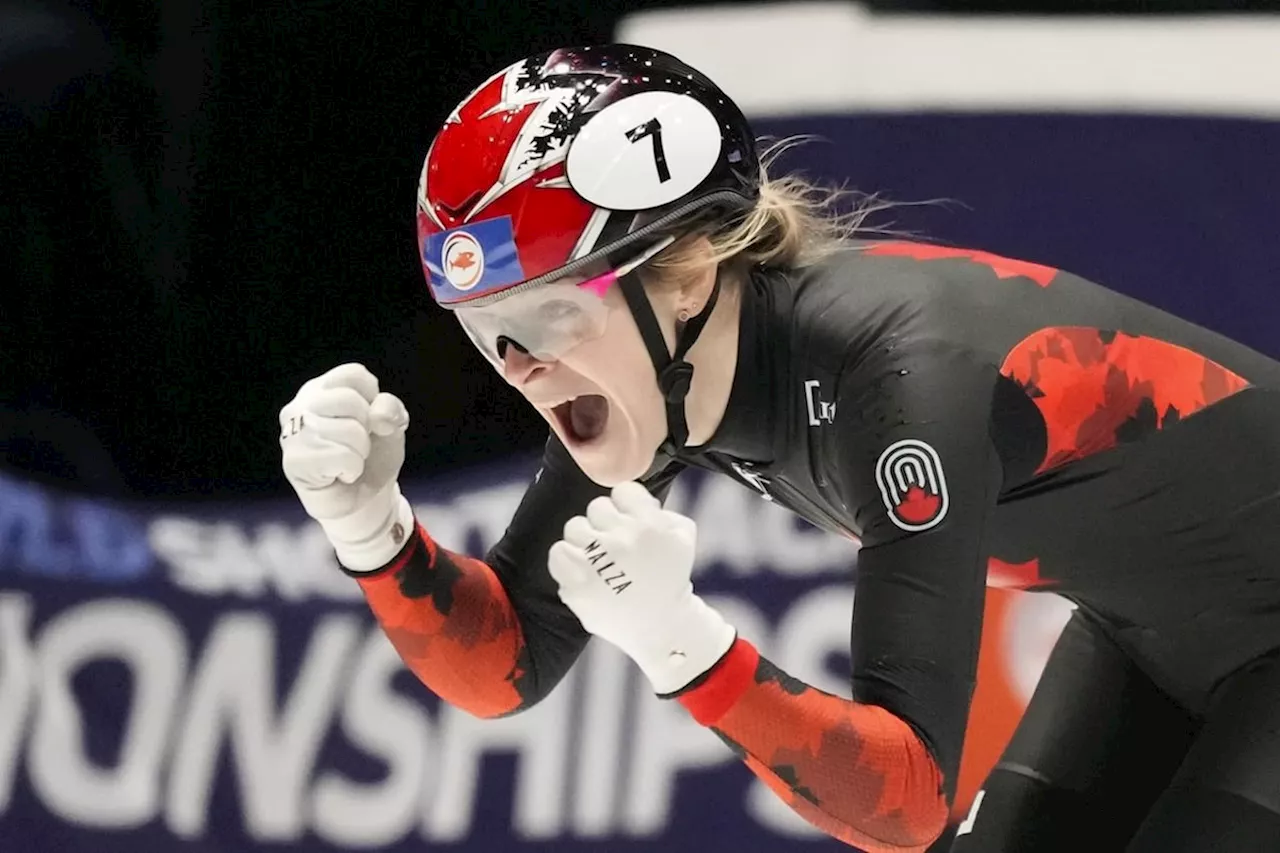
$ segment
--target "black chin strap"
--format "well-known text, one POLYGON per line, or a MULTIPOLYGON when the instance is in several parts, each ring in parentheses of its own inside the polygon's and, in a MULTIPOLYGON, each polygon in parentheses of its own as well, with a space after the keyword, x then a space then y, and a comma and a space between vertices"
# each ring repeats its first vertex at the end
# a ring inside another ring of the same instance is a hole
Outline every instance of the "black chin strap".
POLYGON ((619 280, 620 287, 651 357, 665 402, 668 427, 668 436, 658 452, 671 457, 684 448, 688 438, 688 431, 684 402, 690 388, 694 370, 684 357, 697 340, 710 317, 716 304, 721 287, 720 273, 717 269, 715 283, 705 306, 699 313, 677 330, 675 352, 669 353, 657 319, 638 276, 634 272, 624 276, 619 280))

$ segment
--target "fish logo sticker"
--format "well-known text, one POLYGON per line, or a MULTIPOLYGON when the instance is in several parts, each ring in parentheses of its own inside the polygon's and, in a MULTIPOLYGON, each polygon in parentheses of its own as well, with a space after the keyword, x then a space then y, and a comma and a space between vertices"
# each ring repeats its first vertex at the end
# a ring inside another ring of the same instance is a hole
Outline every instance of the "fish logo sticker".
POLYGON ((455 232, 446 239, 442 251, 442 265, 445 277, 454 288, 460 291, 468 291, 479 282, 484 273, 484 252, 478 241, 467 232, 455 232))
POLYGON ((933 528, 944 519, 948 508, 948 493, 940 459, 937 453, 928 443, 914 439, 904 439, 889 446, 878 459, 875 472, 877 484, 893 524, 906 531, 917 532, 933 528))
POLYGON ((509 215, 496 218, 472 223, 464 228, 427 235, 422 242, 421 258, 428 285, 435 299, 442 304, 450 305, 497 294, 527 279, 521 266, 509 215))

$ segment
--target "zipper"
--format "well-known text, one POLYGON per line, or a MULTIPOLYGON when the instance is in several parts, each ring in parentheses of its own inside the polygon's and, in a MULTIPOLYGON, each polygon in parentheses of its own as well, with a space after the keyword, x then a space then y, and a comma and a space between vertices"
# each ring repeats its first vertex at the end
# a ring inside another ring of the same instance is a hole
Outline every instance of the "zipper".
POLYGON ((804 518, 827 532, 844 538, 858 540, 856 536, 827 510, 804 495, 801 491, 782 479, 768 481, 780 502, 797 512, 804 518))
POLYGON ((748 464, 716 457, 715 461, 723 473, 728 473, 725 468, 732 470, 740 478, 759 492, 764 499, 795 512, 818 528, 839 536, 856 540, 856 536, 830 512, 809 498, 800 490, 782 478, 772 479, 758 473, 748 464))

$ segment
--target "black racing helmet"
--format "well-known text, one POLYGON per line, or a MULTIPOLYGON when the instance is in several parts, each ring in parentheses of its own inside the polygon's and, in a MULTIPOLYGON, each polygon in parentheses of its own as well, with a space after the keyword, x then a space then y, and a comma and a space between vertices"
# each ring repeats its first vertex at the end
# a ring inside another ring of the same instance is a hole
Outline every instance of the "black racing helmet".
POLYGON ((667 53, 645 47, 611 44, 558 49, 521 60, 485 81, 453 110, 428 151, 419 183, 417 221, 420 256, 433 299, 446 308, 465 303, 481 304, 574 272, 598 260, 623 259, 657 237, 677 232, 691 220, 730 218, 750 209, 758 198, 761 169, 752 131, 740 109, 706 76, 667 53))
MULTIPOLYGON (((448 310, 480 308, 603 262, 613 269, 652 359, 666 403, 669 436, 660 451, 670 458, 683 448, 687 439, 684 404, 694 369, 684 359, 714 307, 720 288, 719 276, 704 308, 679 330, 675 352, 669 352, 653 311, 634 269, 699 225, 731 222, 752 210, 759 197, 762 172, 752 130, 738 106, 708 77, 669 54, 642 46, 610 44, 557 49, 521 60, 489 78, 452 111, 430 147, 420 176, 416 220, 421 263, 433 299, 448 310)), ((475 341, 486 353, 518 341, 503 337, 496 341, 475 341)))

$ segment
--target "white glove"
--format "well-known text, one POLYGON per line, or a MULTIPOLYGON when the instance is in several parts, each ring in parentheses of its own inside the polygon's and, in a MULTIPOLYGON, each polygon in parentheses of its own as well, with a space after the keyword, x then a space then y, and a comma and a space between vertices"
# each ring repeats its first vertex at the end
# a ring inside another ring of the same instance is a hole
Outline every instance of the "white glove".
POLYGON ((373 571, 393 561, 414 529, 413 511, 400 491, 397 479, 405 458, 405 434, 409 417, 404 404, 392 394, 379 392, 378 379, 361 364, 344 364, 306 382, 280 413, 282 468, 308 514, 320 523, 335 550, 340 564, 353 571, 373 571))
POLYGON ((691 580, 696 540, 696 525, 690 518, 665 510, 644 487, 634 482, 618 485, 609 496, 596 498, 588 505, 585 516, 576 516, 564 525, 564 539, 550 547, 548 569, 559 585, 559 597, 575 614, 586 630, 618 647, 639 665, 659 695, 675 693, 712 668, 729 649, 737 636, 734 628, 693 592, 691 580))

